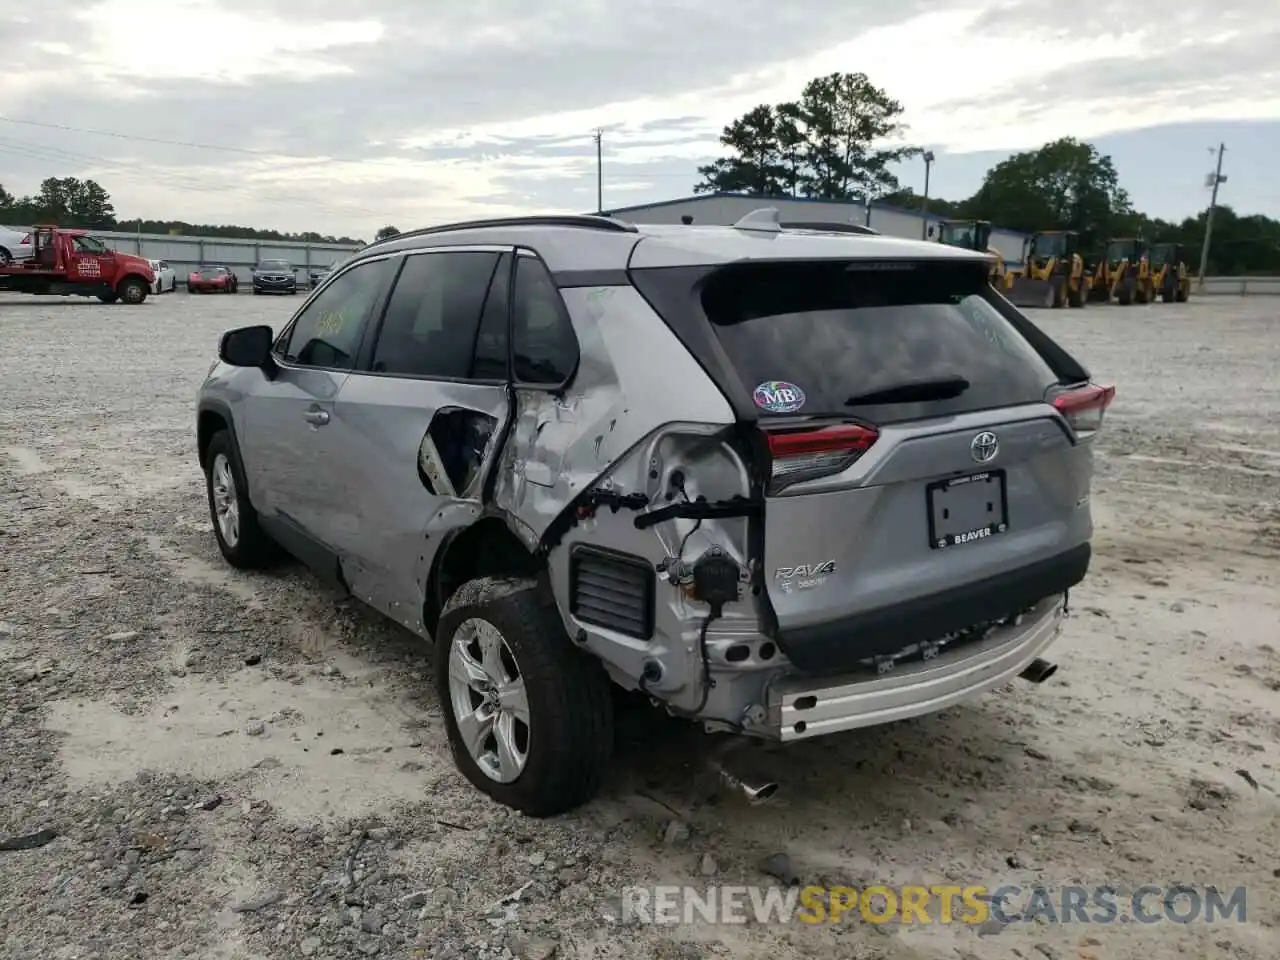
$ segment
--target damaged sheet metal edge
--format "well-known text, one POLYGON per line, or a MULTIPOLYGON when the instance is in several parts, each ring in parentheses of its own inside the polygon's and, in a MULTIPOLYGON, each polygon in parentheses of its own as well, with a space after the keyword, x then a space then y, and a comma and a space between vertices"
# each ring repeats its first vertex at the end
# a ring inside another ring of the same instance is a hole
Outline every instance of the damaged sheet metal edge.
MULTIPOLYGON (((562 289, 580 343, 581 359, 577 376, 563 395, 516 389, 516 415, 498 469, 493 501, 529 546, 537 539, 558 597, 567 597, 570 552, 581 542, 624 551, 660 568, 670 562, 687 536, 685 563, 717 546, 748 574, 751 516, 697 520, 673 518, 641 531, 635 523, 637 512, 602 507, 580 520, 572 511, 588 490, 637 495, 652 507, 668 505, 674 474, 684 475, 686 495, 716 501, 750 496, 758 484, 738 450, 727 440, 737 427, 732 407, 639 292, 629 285, 562 289), (653 370, 662 370, 673 389, 652 391, 653 370)), ((617 681, 634 689, 647 664, 658 662, 662 676, 646 689, 682 710, 696 705, 701 691, 699 632, 707 611, 687 598, 679 586, 661 582, 655 612, 655 637, 641 640, 581 622, 566 609, 560 611, 568 631, 600 658, 617 681), (659 638, 679 637, 673 650, 659 638)), ((759 663, 727 663, 723 649, 742 640, 761 639, 754 599, 748 591, 745 601, 726 605, 718 630, 707 639, 713 674, 730 670, 703 710, 712 717, 745 700, 730 688, 739 683, 763 684, 759 663)), ((764 702, 761 690, 744 702, 764 702)))

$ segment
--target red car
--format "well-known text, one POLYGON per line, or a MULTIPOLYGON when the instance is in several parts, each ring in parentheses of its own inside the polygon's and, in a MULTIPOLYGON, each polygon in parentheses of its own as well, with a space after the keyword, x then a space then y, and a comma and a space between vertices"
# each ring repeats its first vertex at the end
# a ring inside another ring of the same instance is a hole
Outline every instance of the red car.
POLYGON ((187 288, 187 293, 236 293, 238 288, 238 281, 234 273, 228 268, 224 266, 206 266, 192 272, 188 277, 187 288))

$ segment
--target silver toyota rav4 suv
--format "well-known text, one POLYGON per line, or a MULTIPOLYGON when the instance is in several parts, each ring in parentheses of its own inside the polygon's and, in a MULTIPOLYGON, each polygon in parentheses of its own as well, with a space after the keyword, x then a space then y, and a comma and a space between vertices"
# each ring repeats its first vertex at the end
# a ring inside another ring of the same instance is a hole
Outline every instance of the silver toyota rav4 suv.
POLYGON ((286 553, 434 645, 435 675, 452 752, 464 776, 495 800, 539 817, 588 801, 599 788, 612 744, 612 682, 714 730, 788 742, 938 711, 1019 676, 1043 680, 1054 668, 1040 656, 1059 632, 1069 590, 1084 578, 1090 559, 1092 442, 1114 393, 989 286, 984 256, 939 244, 779 226, 776 211, 759 210, 733 226, 638 226, 603 217, 549 216, 467 223, 406 233, 365 248, 335 270, 277 334, 262 325, 226 332, 198 399, 198 445, 218 547, 234 567, 260 567, 286 553))

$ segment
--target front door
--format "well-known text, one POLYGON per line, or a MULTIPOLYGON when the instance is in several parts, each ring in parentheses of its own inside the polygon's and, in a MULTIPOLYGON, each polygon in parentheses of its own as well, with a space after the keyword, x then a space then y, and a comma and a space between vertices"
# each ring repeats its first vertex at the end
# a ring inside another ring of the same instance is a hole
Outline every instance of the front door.
MULTIPOLYGON (((278 369, 273 377, 263 376, 244 403, 246 427, 241 436, 242 450, 251 500, 266 520, 287 527, 283 535, 307 537, 315 551, 302 559, 333 557, 328 535, 336 517, 351 519, 352 491, 343 487, 341 474, 334 468, 331 440, 336 398, 354 366, 369 319, 383 301, 394 263, 388 258, 362 262, 344 273, 319 296, 309 301, 277 340, 275 355, 278 369)), ((289 542, 290 549, 306 551, 308 545, 289 542)))
POLYGON ((330 513, 328 534, 340 552, 344 576, 354 594, 412 629, 420 628, 425 586, 437 551, 452 535, 478 519, 486 487, 510 413, 507 349, 511 252, 494 246, 418 252, 406 255, 380 327, 358 366, 339 391, 332 430, 334 480, 353 493, 348 510, 358 514, 359 524, 343 524, 343 513, 330 513))
POLYGON ((114 285, 115 260, 112 253, 100 239, 87 236, 76 236, 72 238, 70 261, 67 265, 68 279, 75 282, 88 283, 102 283, 110 286, 114 285))

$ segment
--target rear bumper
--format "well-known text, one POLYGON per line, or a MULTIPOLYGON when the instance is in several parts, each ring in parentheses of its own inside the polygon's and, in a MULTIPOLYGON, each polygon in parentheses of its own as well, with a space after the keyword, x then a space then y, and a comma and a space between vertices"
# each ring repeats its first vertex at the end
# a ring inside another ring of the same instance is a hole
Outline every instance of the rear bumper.
POLYGON ((929 642, 979 623, 998 620, 1049 597, 1061 595, 1080 582, 1087 572, 1091 556, 1090 544, 1085 543, 1060 554, 1016 570, 948 590, 833 621, 778 631, 778 645, 796 669, 812 676, 833 674, 855 669, 860 662, 872 657, 892 655, 911 645, 929 642))
POLYGON ((892 722, 942 710, 1014 679, 1044 651, 1059 634, 1064 616, 1063 597, 1055 596, 1041 601, 1018 625, 996 628, 984 639, 944 652, 932 660, 907 663, 882 676, 871 674, 821 679, 794 678, 772 684, 767 699, 767 734, 785 742, 892 722))

